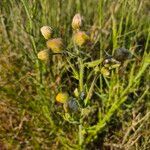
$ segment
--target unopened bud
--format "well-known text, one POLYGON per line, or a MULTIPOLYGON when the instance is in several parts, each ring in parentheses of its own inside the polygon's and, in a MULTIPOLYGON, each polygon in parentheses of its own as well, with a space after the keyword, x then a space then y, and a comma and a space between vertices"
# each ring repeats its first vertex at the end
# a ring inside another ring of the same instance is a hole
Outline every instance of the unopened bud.
POLYGON ((53 51, 51 52, 57 53, 61 53, 61 52, 63 48, 63 43, 61 38, 56 38, 48 40, 46 44, 47 44, 47 47, 53 51))
POLYGON ((101 71, 102 75, 106 77, 108 77, 110 74, 109 70, 107 68, 103 67, 102 66, 101 71))
POLYGON ((82 25, 82 18, 80 14, 79 13, 75 15, 72 20, 72 27, 74 30, 79 29, 80 29, 80 28, 82 25))
POLYGON ((44 26, 41 28, 41 32, 45 39, 50 39, 52 35, 52 28, 48 26, 44 26))
POLYGON ((49 58, 49 50, 45 49, 47 50, 43 50, 41 51, 37 54, 38 58, 39 59, 45 61, 47 61, 49 58))
POLYGON ((82 31, 79 31, 75 33, 73 37, 74 43, 79 46, 81 47, 82 46, 88 42, 89 41, 89 37, 86 33, 82 31))

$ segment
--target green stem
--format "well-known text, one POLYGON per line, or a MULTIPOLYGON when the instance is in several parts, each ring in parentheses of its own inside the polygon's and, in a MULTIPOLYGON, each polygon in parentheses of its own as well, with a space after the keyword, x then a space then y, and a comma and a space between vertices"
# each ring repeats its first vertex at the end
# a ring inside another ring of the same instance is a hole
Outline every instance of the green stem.
POLYGON ((84 91, 83 90, 83 81, 84 71, 84 67, 83 60, 80 58, 78 59, 79 63, 79 84, 80 92, 84 91))
POLYGON ((84 137, 82 133, 83 128, 82 123, 82 118, 80 118, 79 130, 78 134, 79 140, 79 145, 80 149, 84 148, 82 147, 84 139, 84 137))

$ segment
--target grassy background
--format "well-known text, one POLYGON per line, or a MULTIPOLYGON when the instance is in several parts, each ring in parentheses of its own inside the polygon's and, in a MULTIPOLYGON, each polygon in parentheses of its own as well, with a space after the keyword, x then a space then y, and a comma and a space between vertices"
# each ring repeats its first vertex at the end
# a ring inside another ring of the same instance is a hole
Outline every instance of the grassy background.
POLYGON ((117 149, 146 150, 150 149, 150 94, 149 96, 150 74, 149 68, 150 60, 149 46, 150 32, 150 20, 149 11, 150 5, 148 0, 56 0, 1 0, 0 5, 0 149, 90 149, 117 149), (61 62, 53 60, 52 64, 48 66, 37 59, 37 54, 40 50, 45 48, 45 41, 40 32, 40 28, 44 25, 48 25, 52 27, 54 31, 54 37, 62 37, 66 50, 73 54, 75 49, 72 43, 72 33, 71 24, 73 16, 79 12, 84 18, 84 23, 82 30, 87 31, 90 35, 94 35, 94 42, 88 47, 82 49, 85 53, 81 56, 75 56, 69 55, 65 56, 69 63, 64 60, 61 62), (124 62, 120 68, 112 70, 108 79, 99 72, 94 71, 103 65, 94 61, 104 58, 106 53, 113 54, 115 49, 120 47, 125 47, 133 54, 133 58, 124 62), (73 91, 78 88, 80 96, 75 99, 81 103, 81 105, 78 112, 72 112, 65 113, 62 105, 55 102, 55 97, 58 92, 64 90, 68 92, 71 97, 75 97, 73 91), (86 54, 91 56, 89 58, 86 54), (81 96, 85 93, 85 96, 81 96))

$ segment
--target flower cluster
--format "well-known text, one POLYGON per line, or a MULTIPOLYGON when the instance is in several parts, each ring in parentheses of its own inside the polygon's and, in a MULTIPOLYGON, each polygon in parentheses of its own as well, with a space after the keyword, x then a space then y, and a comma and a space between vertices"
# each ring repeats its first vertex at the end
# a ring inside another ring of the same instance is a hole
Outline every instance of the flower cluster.
MULTIPOLYGON (((47 61, 49 60, 49 56, 50 52, 54 53, 55 54, 62 54, 64 46, 62 38, 53 38, 53 32, 51 27, 47 26, 43 26, 41 29, 41 33, 46 40, 46 43, 47 49, 45 49, 39 52, 37 55, 40 60, 48 62, 47 61)), ((114 59, 113 57, 104 59, 101 69, 98 65, 99 65, 99 61, 98 59, 98 64, 94 69, 95 72, 100 72, 103 76, 108 77, 110 76, 110 71, 111 69, 119 67, 121 65, 120 60, 118 57, 122 59, 126 57, 125 56, 129 57, 128 51, 125 49, 119 49, 115 51, 114 59), (124 55, 121 54, 123 53, 124 55), (120 57, 122 56, 123 58, 120 57)), ((73 17, 72 22, 73 38, 73 43, 79 48, 84 46, 89 42, 91 41, 89 36, 86 32, 81 30, 82 24, 82 18, 80 14, 77 14, 73 17)), ((74 101, 69 103, 69 94, 66 92, 59 92, 56 96, 56 101, 63 104, 65 106, 68 102, 68 105, 74 103, 74 101)), ((75 96, 78 97, 79 95, 78 91, 76 89, 75 91, 75 96)), ((91 64, 94 63, 95 65, 95 62, 90 62, 91 64)))
POLYGON ((86 44, 90 39, 89 37, 86 33, 86 32, 80 30, 80 29, 82 25, 82 16, 81 18, 80 14, 76 14, 73 18, 72 23, 72 27, 74 31, 73 39, 74 43, 80 47, 86 44))
POLYGON ((52 29, 52 28, 48 26, 43 26, 41 29, 41 33, 46 40, 47 40, 46 45, 47 45, 47 49, 45 50, 43 50, 38 53, 38 57, 40 60, 47 61, 49 58, 49 54, 51 50, 53 53, 61 53, 63 49, 63 43, 61 38, 52 38, 52 32, 53 34, 52 29))

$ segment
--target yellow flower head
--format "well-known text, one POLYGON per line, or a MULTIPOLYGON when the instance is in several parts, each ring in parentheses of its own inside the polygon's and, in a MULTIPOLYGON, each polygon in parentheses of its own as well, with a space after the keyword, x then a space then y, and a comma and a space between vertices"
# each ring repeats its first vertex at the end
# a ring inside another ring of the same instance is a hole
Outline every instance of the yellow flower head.
POLYGON ((80 14, 79 13, 75 15, 72 20, 72 27, 74 30, 79 29, 82 25, 82 18, 80 14))
POLYGON ((69 94, 66 92, 59 92, 56 97, 56 101, 64 104, 65 103, 69 100, 69 94))
POLYGON ((41 26, 41 30, 40 28, 42 35, 43 35, 45 39, 50 39, 52 35, 52 28, 48 26, 43 26, 42 28, 41 26))
POLYGON ((63 43, 61 38, 56 38, 48 40, 46 44, 47 44, 47 47, 53 51, 55 53, 60 53, 62 51, 63 47, 63 43))
POLYGON ((89 42, 89 36, 83 31, 79 31, 77 32, 73 35, 73 39, 75 44, 81 47, 83 45, 87 43, 88 40, 89 42))
POLYGON ((49 58, 49 50, 45 49, 47 50, 43 50, 41 51, 37 54, 38 58, 39 59, 45 61, 47 61, 49 58))

